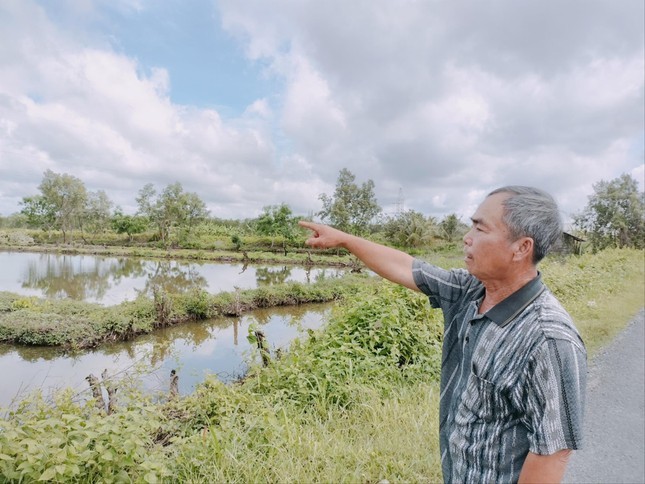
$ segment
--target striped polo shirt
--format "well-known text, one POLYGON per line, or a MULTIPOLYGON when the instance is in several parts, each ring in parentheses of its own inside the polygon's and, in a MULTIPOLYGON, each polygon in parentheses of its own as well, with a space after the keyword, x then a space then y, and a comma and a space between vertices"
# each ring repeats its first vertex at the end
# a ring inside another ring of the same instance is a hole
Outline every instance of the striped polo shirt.
POLYGON ((486 289, 479 280, 463 269, 445 270, 416 259, 413 264, 413 274, 416 285, 429 299, 431 306, 442 309, 444 316, 444 331, 440 393, 440 442, 442 469, 445 482, 516 482, 528 452, 547 455, 563 449, 577 449, 581 447, 582 422, 586 377, 586 349, 567 312, 541 281, 540 275, 484 314, 477 314, 486 289))

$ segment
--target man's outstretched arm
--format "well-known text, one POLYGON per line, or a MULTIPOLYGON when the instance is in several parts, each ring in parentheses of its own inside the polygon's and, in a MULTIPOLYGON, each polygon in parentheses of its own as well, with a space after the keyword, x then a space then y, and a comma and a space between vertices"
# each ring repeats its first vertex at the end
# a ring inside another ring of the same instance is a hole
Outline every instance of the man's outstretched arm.
POLYGON ((412 276, 412 267, 413 257, 401 251, 363 239, 322 224, 304 221, 298 223, 313 232, 306 244, 315 248, 334 248, 341 247, 346 249, 358 258, 370 269, 382 277, 411 289, 419 291, 412 276))

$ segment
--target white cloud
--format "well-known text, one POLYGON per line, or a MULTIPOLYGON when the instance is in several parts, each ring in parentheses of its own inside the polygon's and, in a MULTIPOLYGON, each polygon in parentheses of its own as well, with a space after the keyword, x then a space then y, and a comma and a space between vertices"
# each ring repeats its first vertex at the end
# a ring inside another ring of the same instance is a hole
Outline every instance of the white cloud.
MULTIPOLYGON (((508 0, 487 2, 390 2, 385 0, 276 2, 220 0, 222 24, 240 42, 249 60, 265 66, 264 75, 275 79, 278 90, 249 104, 240 117, 230 118, 209 107, 176 105, 171 100, 173 74, 164 65, 145 70, 135 57, 110 49, 109 42, 80 21, 86 16, 96 16, 107 3, 61 1, 62 16, 79 20, 79 29, 68 32, 34 2, 0 1, 0 214, 14 212, 21 197, 34 193, 46 168, 79 176, 91 190, 103 189, 120 205, 132 210, 137 191, 148 181, 160 186, 177 180, 203 198, 215 216, 251 217, 267 205, 286 202, 299 214, 320 210, 319 193, 331 193, 340 168, 350 168, 360 182, 372 177, 382 206, 394 206, 401 190, 407 207, 438 217, 454 211, 466 218, 489 189, 511 183, 535 184, 553 192, 567 214, 582 208, 594 182, 628 172, 643 177, 643 2, 536 2, 524 5, 508 0)), ((116 7, 125 17, 155 6, 147 1, 121 1, 116 7)))
POLYGON ((393 204, 400 188, 404 194, 407 207, 439 214, 452 210, 466 214, 473 204, 464 193, 485 194, 488 189, 509 183, 539 184, 556 195, 567 212, 582 208, 592 183, 603 177, 611 178, 642 164, 642 155, 634 157, 626 147, 643 131, 643 6, 635 2, 538 3, 520 6, 511 1, 442 3, 434 2, 390 2, 384 1, 277 2, 268 9, 260 2, 221 2, 225 26, 247 44, 251 58, 268 60, 274 73, 285 79, 287 103, 282 116, 300 157, 315 162, 315 171, 331 184, 341 167, 350 167, 360 178, 374 177, 381 201, 393 204), (300 76, 293 74, 293 64, 307 67, 300 76))
MULTIPOLYGON (((188 191, 197 191, 217 215, 243 217, 278 195, 264 179, 272 178, 275 155, 268 122, 271 118, 271 110, 265 99, 254 102, 241 118, 224 121, 215 110, 174 105, 169 98, 170 83, 168 73, 161 67, 144 72, 135 60, 109 50, 82 46, 57 29, 40 9, 27 3, 11 5, 11 13, 24 24, 14 26, 11 42, 18 46, 10 63, 3 62, 3 71, 8 73, 0 81, 0 119, 3 136, 0 142, 0 163, 2 202, 0 212, 16 211, 19 198, 35 193, 44 169, 74 174, 83 180, 90 189, 104 189, 119 204, 132 211, 137 192, 145 183, 152 182, 159 186, 179 180, 188 191), (47 34, 34 35, 33 31, 47 34)), ((7 45, 9 36, 1 35, 0 43, 7 45)))
POLYGON ((270 106, 266 99, 258 99, 251 104, 245 111, 245 116, 251 117, 256 116, 260 118, 270 118, 272 115, 272 111, 270 106))
POLYGON ((304 58, 295 58, 293 70, 290 77, 285 95, 283 115, 284 130, 300 143, 315 150, 324 150, 331 140, 342 137, 346 124, 343 113, 331 97, 328 84, 312 67, 304 58))

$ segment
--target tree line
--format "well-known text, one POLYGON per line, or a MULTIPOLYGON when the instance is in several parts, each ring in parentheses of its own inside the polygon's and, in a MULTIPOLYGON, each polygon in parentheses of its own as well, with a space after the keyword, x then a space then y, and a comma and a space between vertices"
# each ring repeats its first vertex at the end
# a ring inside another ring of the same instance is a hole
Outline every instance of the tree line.
MULTIPOLYGON (((7 227, 35 228, 47 231, 61 230, 64 244, 70 241, 73 233, 94 234, 112 231, 118 234, 126 234, 131 241, 134 235, 153 230, 153 238, 165 246, 186 244, 196 227, 206 224, 220 228, 216 232, 230 236, 235 247, 241 248, 243 236, 263 236, 279 242, 286 251, 286 246, 295 242, 302 233, 297 223, 303 217, 295 215, 286 203, 266 206, 258 217, 244 220, 224 220, 211 217, 204 202, 197 193, 185 191, 179 182, 171 183, 160 191, 150 182, 140 189, 136 198, 137 212, 133 215, 124 214, 121 208, 115 205, 103 190, 92 192, 87 190, 83 181, 73 175, 56 173, 47 169, 38 188, 39 194, 22 198, 20 212, 7 217, 0 217, 0 225, 7 227)), ((469 227, 455 214, 450 214, 439 220, 416 211, 399 209, 393 214, 385 214, 377 201, 374 181, 368 180, 359 184, 351 170, 342 169, 339 173, 333 194, 320 194, 321 210, 315 214, 324 222, 349 233, 376 238, 396 246, 410 248, 432 247, 436 241, 451 243, 459 241, 469 227)), ((630 176, 625 174, 609 182, 601 181, 593 186, 594 192, 585 208, 574 216, 574 227, 577 235, 588 240, 594 250, 610 247, 645 247, 645 230, 644 226, 645 200, 643 192, 638 190, 638 183, 630 176)))

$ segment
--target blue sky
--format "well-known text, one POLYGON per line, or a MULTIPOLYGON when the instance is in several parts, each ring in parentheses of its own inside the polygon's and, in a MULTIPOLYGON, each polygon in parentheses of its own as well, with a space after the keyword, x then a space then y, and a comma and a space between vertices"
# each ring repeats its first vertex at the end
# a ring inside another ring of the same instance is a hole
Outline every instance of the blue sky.
POLYGON ((288 203, 298 215, 320 211, 319 193, 332 193, 339 169, 350 168, 360 183, 372 178, 380 204, 391 212, 402 193, 404 206, 439 218, 454 211, 466 219, 489 190, 505 184, 533 184, 554 193, 566 217, 583 208, 594 183, 630 173, 643 184, 644 94, 644 8, 642 0, 542 2, 521 3, 511 0, 436 2, 378 0, 330 1, 196 0, 0 0, 0 195, 0 215, 19 211, 22 197, 35 194, 45 169, 77 175, 91 191, 104 190, 114 203, 133 213, 137 192, 148 182, 160 188, 176 181, 203 198, 214 216, 240 218, 257 216, 265 205, 288 203))
MULTIPOLYGON (((147 71, 161 65, 169 71, 171 89, 169 95, 173 103, 214 108, 231 116, 240 115, 248 105, 258 98, 270 97, 275 81, 262 73, 263 67, 262 62, 253 62, 245 58, 243 46, 220 28, 221 20, 216 3, 210 0, 197 0, 189 2, 170 0, 161 2, 149 2, 137 8, 135 4, 129 8, 104 2, 97 4, 95 13, 87 21, 86 28, 108 41, 114 51, 136 59, 143 70, 147 71)), ((40 5, 62 26, 73 29, 78 25, 78 16, 63 8, 66 2, 54 1, 40 1, 40 5)))

